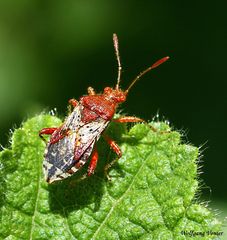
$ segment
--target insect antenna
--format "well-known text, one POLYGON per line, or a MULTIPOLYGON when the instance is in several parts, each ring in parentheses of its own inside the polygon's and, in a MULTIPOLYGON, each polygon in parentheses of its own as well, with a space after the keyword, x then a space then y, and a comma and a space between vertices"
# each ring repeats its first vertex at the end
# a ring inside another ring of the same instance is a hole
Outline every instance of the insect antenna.
POLYGON ((143 71, 138 75, 136 77, 131 83, 125 92, 127 94, 134 84, 144 75, 151 70, 157 67, 169 59, 169 56, 167 56, 157 61, 149 67, 143 71))
POLYGON ((113 40, 115 52, 117 60, 118 66, 118 74, 117 83, 115 89, 118 90, 119 88, 119 86, 121 78, 121 73, 122 69, 120 59, 119 49, 118 38, 116 34, 114 32, 113 36, 113 40))

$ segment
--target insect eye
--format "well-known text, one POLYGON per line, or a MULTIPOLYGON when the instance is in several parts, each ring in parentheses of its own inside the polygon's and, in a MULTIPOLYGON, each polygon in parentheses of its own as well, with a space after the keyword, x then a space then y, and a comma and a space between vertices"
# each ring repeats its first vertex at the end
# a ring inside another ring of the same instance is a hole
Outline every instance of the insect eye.
POLYGON ((126 96, 123 94, 119 96, 118 99, 119 102, 124 102, 126 100, 126 96))

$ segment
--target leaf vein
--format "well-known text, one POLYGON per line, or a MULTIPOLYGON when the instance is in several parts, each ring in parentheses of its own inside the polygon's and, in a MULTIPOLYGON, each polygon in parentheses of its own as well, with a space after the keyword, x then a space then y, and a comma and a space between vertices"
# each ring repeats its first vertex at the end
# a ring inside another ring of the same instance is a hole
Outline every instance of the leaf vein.
MULTIPOLYGON (((134 177, 126 190, 119 199, 114 202, 109 212, 106 216, 105 218, 94 234, 92 238, 93 239, 95 239, 98 234, 103 227, 104 225, 107 221, 109 217, 114 210, 124 197, 130 190, 134 183, 136 178, 137 178, 138 174, 139 174, 146 163, 147 157, 147 155, 143 160, 143 161, 140 167, 137 172, 134 176, 134 177)), ((135 151, 136 155, 138 155, 138 152, 140 151, 135 151)))

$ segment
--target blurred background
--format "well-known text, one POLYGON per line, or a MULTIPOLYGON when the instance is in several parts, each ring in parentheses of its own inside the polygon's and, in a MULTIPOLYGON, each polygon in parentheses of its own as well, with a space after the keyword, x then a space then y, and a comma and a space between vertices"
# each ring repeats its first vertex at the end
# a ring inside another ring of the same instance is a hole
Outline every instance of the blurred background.
POLYGON ((227 134, 226 120, 227 116, 227 75, 226 58, 227 52, 226 3, 207 1, 147 1, 111 1, 99 0, 95 1, 69 0, 61 1, 16 0, 0 1, 0 143, 6 147, 10 129, 21 124, 27 117, 56 108, 61 117, 66 113, 68 99, 73 97, 77 99, 86 92, 87 86, 92 86, 99 92, 106 86, 114 86, 117 78, 117 66, 112 43, 112 35, 115 31, 119 36, 121 58, 123 67, 122 88, 126 88, 134 77, 142 70, 158 59, 167 55, 171 57, 169 61, 145 76, 134 86, 122 108, 128 115, 134 115, 149 120, 159 111, 160 118, 168 119, 174 127, 185 131, 187 135, 184 140, 202 148, 204 157, 202 159, 203 199, 213 201, 214 207, 223 210, 227 208, 227 156, 226 152, 227 134))

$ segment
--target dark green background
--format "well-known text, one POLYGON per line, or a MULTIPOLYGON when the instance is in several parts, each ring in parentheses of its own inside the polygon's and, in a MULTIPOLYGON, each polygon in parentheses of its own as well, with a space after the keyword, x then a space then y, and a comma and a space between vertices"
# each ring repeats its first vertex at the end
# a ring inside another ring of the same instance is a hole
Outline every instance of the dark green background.
POLYGON ((206 199, 221 198, 226 201, 227 197, 226 187, 227 183, 226 122, 227 113, 226 82, 226 59, 227 53, 226 36, 226 10, 227 5, 217 1, 125 1, 82 1, 68 0, 62 1, 0 0, 0 124, 1 144, 6 145, 10 128, 20 125, 21 121, 44 110, 56 108, 61 115, 65 114, 68 99, 73 97, 78 98, 85 93, 88 86, 93 86, 97 91, 101 91, 106 86, 115 86, 117 75, 117 68, 112 43, 112 33, 117 32, 120 42, 120 50, 124 72, 123 73, 122 88, 126 88, 135 75, 156 60, 167 55, 171 57, 169 61, 144 77, 132 90, 126 103, 121 106, 126 113, 147 119, 151 119, 159 111, 161 117, 168 119, 175 128, 185 130, 187 135, 184 140, 198 146, 203 145, 202 173, 204 195, 206 199))

